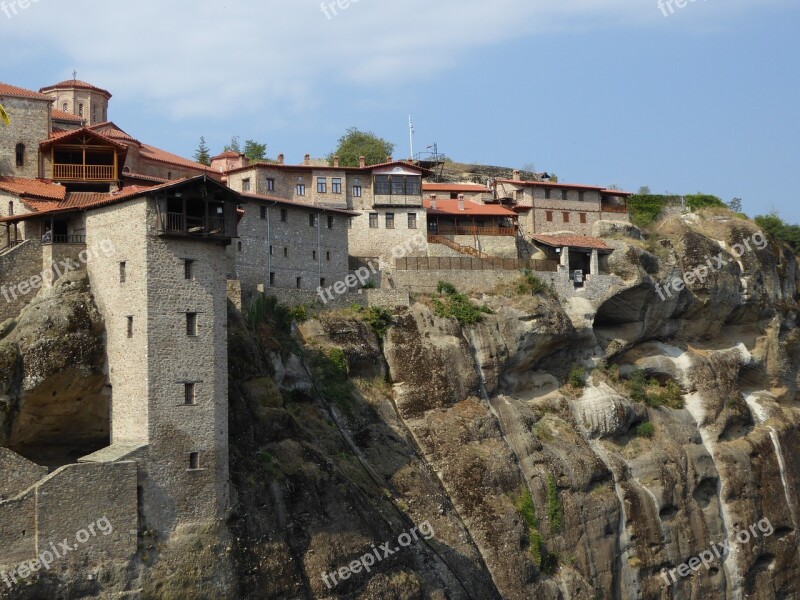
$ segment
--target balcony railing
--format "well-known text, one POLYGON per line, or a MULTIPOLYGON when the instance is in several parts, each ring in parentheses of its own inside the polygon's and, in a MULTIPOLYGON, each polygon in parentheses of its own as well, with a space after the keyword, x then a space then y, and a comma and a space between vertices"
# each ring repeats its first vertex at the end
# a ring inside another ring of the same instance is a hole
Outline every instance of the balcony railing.
POLYGON ((495 236, 507 236, 511 237, 515 236, 515 229, 506 227, 497 227, 461 226, 439 226, 437 230, 430 232, 439 236, 458 235, 472 235, 495 236))
POLYGON ((629 208, 625 205, 613 205, 603 203, 605 204, 601 204, 601 208, 602 212, 619 213, 627 213, 629 208))
POLYGON ((95 165, 73 164, 53 164, 53 175, 52 179, 57 180, 92 181, 112 181, 116 179, 115 168, 113 165, 95 165))
POLYGON ((225 217, 209 217, 207 220, 202 217, 196 217, 179 213, 167 213, 164 231, 168 233, 193 234, 203 234, 215 236, 226 236, 225 228, 226 222, 225 217))
POLYGON ((85 244, 85 235, 59 235, 45 234, 41 242, 46 245, 51 244, 85 244))

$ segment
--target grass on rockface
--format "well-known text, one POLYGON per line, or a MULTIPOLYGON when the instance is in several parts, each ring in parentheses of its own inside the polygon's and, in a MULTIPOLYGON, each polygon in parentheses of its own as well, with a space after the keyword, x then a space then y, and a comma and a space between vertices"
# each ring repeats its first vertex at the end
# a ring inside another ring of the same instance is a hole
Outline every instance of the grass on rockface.
POLYGON ((583 367, 573 366, 570 370, 567 377, 567 383, 574 388, 580 389, 585 388, 586 384, 586 372, 583 367))
POLYGON ((529 551, 536 565, 543 574, 553 574, 558 566, 558 557, 554 554, 548 552, 541 534, 538 529, 538 521, 535 507, 533 500, 529 491, 526 488, 523 492, 514 498, 514 504, 516 509, 526 526, 528 537, 529 551))
POLYGON ((353 396, 353 392, 349 378, 349 371, 347 359, 342 349, 338 348, 332 348, 326 352, 314 351, 310 357, 311 370, 318 387, 324 397, 345 412, 349 412, 353 396))
POLYGON ((564 518, 564 511, 557 488, 555 477, 548 474, 547 483, 547 512, 551 533, 559 532, 563 528, 564 518))
POLYGON ((393 323, 392 313, 387 308, 371 306, 367 308, 358 307, 358 315, 367 323, 379 339, 383 339, 389 328, 393 323))
POLYGON ((492 309, 486 305, 477 306, 464 294, 458 292, 452 284, 448 282, 440 281, 437 286, 438 297, 433 297, 434 313, 440 317, 456 319, 462 326, 476 323, 482 321, 485 314, 492 314, 492 309))
POLYGON ((637 436, 642 438, 646 438, 648 439, 653 437, 655 433, 655 429, 654 425, 650 422, 643 422, 637 427, 636 432, 637 436))
POLYGON ((554 295, 555 293, 551 285, 542 280, 529 269, 523 269, 521 277, 516 286, 516 292, 520 295, 530 295, 543 294, 554 295))
POLYGON ((256 330, 259 325, 266 323, 278 333, 288 335, 291 331, 292 322, 304 322, 309 319, 307 307, 301 306, 289 307, 280 303, 276 297, 265 295, 261 292, 248 307, 246 315, 246 321, 251 330, 256 330))
POLYGON ((637 368, 623 376, 620 372, 619 366, 603 364, 598 369, 612 385, 622 388, 623 392, 636 402, 641 402, 652 408, 663 406, 674 409, 682 409, 684 405, 683 393, 679 385, 673 379, 663 383, 654 378, 648 378, 645 371, 637 368))

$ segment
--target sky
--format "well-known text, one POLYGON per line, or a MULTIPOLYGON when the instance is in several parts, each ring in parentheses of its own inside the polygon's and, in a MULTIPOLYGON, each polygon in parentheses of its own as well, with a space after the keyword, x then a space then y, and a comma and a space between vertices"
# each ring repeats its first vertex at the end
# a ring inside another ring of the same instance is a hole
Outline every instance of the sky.
POLYGON ((614 0, 348 0, 141 1, 126 3, 104 0, 0 0, 0 81, 34 90, 76 76, 113 93, 108 118, 139 140, 191 158, 202 134, 215 154, 235 135, 266 143, 269 157, 284 152, 287 162, 300 163, 305 153, 321 158, 335 148, 339 137, 350 127, 372 131, 396 144, 395 159, 410 155, 408 121, 413 116, 415 153, 433 144, 454 160, 512 167, 529 167, 557 174, 561 182, 617 186, 634 192, 647 185, 653 193, 713 193, 728 201, 737 196, 750 216, 776 211, 789 222, 800 223, 800 194, 794 180, 800 165, 800 82, 798 78, 800 3, 795 0, 614 0))

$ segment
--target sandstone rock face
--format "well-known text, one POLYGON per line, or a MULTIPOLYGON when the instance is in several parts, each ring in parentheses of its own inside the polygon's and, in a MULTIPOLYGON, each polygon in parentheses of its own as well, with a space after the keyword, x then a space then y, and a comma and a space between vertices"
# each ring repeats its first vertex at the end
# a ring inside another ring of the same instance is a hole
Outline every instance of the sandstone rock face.
POLYGON ((28 456, 32 453, 44 454, 45 460, 49 448, 74 448, 77 453, 106 444, 109 433, 109 396, 104 391, 105 350, 102 336, 103 323, 92 298, 87 279, 79 273, 72 273, 59 280, 53 288, 41 292, 25 309, 0 341, 0 402, 6 407, 2 414, 1 444, 28 456))

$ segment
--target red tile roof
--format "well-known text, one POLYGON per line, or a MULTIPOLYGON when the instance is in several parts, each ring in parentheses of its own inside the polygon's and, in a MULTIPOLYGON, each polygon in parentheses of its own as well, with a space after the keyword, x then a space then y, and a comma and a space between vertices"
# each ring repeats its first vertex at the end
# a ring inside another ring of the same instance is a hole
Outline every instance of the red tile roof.
POLYGON ((0 82, 0 96, 14 97, 38 100, 45 100, 53 102, 52 98, 44 94, 23 88, 0 82))
POLYGON ((431 201, 428 199, 424 199, 423 204, 428 213, 434 215, 488 216, 509 217, 517 217, 517 214, 512 211, 497 205, 485 205, 476 203, 469 200, 464 200, 464 210, 459 210, 458 205, 460 201, 447 199, 443 200, 436 200, 436 209, 431 208, 431 201))
POLYGON ((601 191, 606 189, 600 186, 594 186, 578 184, 574 184, 542 181, 527 181, 508 179, 497 179, 496 183, 505 183, 515 185, 522 187, 537 187, 550 188, 567 189, 590 190, 601 191))
POLYGON ((490 193, 491 190, 482 185, 476 184, 448 183, 423 183, 422 187, 423 191, 430 192, 442 191, 445 192, 470 193, 490 193))
POLYGON ((634 195, 634 193, 620 190, 604 189, 600 191, 603 195, 622 196, 628 197, 634 195))
POLYGON ((352 216, 360 215, 360 212, 311 204, 289 200, 273 196, 251 193, 241 193, 240 195, 246 199, 264 202, 265 203, 275 203, 288 206, 313 210, 318 211, 332 212, 352 216))
POLYGON ((237 158, 241 155, 239 153, 232 151, 229 150, 222 153, 216 156, 212 157, 211 161, 212 160, 220 159, 225 158, 237 158))
POLYGON ((14 177, 0 176, 0 190, 13 193, 23 197, 41 198, 53 200, 64 200, 66 193, 66 188, 49 180, 41 179, 34 179, 14 177))
POLYGON ((234 173, 256 168, 267 168, 281 170, 303 170, 308 171, 315 170, 319 171, 358 172, 366 173, 370 172, 374 169, 397 165, 398 166, 404 166, 417 171, 420 171, 423 176, 431 175, 432 171, 405 161, 393 161, 366 166, 365 168, 358 167, 344 167, 346 166, 335 167, 328 165, 322 166, 318 165, 292 164, 281 164, 274 162, 258 162, 226 171, 226 174, 234 173))
POLYGON ((538 234, 532 236, 533 240, 537 241, 549 246, 556 247, 566 247, 584 249, 594 249, 608 251, 613 251, 602 239, 590 236, 572 235, 546 235, 538 234))
POLYGON ((59 83, 41 88, 39 92, 43 92, 56 89, 70 89, 74 88, 83 89, 99 92, 105 95, 109 98, 111 98, 111 93, 106 90, 95 86, 84 81, 74 79, 72 80, 66 80, 59 83))
POLYGON ((146 144, 142 144, 139 157, 159 162, 175 165, 180 167, 189 168, 205 172, 213 173, 219 175, 219 173, 204 165, 160 149, 146 144))
POLYGON ((123 170, 122 177, 125 178, 153 182, 158 184, 165 183, 169 182, 170 180, 163 178, 130 172, 124 172, 123 170))
POLYGON ((129 141, 134 143, 140 147, 141 143, 117 126, 112 122, 109 121, 89 126, 88 128, 108 138, 129 141))
POLYGON ((104 141, 108 144, 116 147, 121 150, 127 150, 128 146, 103 135, 87 127, 83 127, 79 129, 64 131, 52 134, 48 140, 40 143, 40 147, 45 148, 50 146, 56 143, 65 141, 74 136, 78 136, 87 135, 99 141, 104 141))
POLYGON ((82 123, 85 119, 82 117, 74 115, 70 113, 53 108, 51 112, 51 115, 54 120, 66 121, 82 123))

